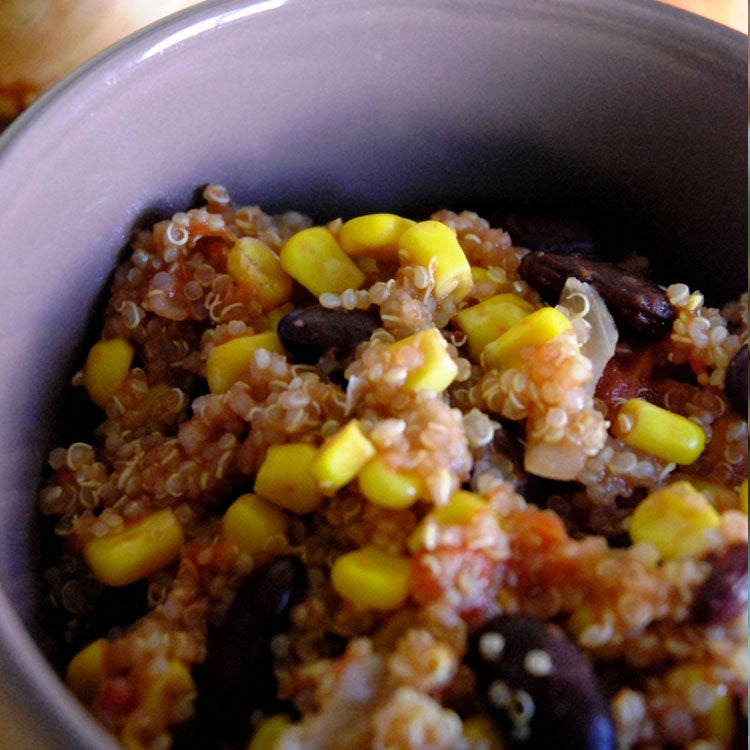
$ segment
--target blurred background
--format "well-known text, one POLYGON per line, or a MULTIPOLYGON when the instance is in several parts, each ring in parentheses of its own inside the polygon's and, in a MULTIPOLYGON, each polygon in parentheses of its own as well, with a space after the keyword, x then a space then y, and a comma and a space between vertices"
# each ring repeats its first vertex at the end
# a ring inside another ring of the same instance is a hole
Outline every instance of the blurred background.
MULTIPOLYGON (((135 30, 169 14, 195 4, 197 0, 0 0, 0 130, 45 90, 102 49, 135 30)), ((748 34, 748 0, 663 0, 671 4, 748 34)))

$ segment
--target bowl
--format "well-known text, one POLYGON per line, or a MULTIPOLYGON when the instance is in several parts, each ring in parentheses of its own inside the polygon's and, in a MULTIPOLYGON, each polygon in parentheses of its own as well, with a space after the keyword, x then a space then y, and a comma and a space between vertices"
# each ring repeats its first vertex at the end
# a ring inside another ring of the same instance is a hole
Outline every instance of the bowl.
POLYGON ((44 599, 35 506, 46 451, 51 447, 60 397, 80 357, 88 325, 118 257, 135 226, 188 205, 197 186, 212 181, 225 185, 237 201, 257 203, 269 210, 296 208, 322 219, 379 209, 419 215, 436 208, 542 207, 601 216, 637 233, 653 260, 657 279, 683 280, 719 302, 746 288, 747 37, 665 5, 633 0, 362 0, 228 0, 204 3, 150 27, 106 51, 44 96, 11 126, 0 139, 0 233, 5 273, 2 298, 3 356, 0 362, 0 507, 0 670, 8 711, 34 748, 114 748, 114 743, 71 697, 46 657, 54 657, 53 636, 42 615, 44 599))

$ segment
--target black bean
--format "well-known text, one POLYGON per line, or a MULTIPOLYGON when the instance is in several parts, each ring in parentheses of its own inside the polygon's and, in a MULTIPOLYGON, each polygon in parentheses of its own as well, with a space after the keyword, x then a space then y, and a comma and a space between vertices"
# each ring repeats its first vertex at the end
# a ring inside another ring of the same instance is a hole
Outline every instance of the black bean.
POLYGON ((291 554, 275 558, 253 571, 239 589, 221 624, 209 633, 206 661, 195 671, 199 697, 196 709, 197 730, 202 747, 206 747, 207 737, 237 739, 246 734, 250 712, 255 709, 273 709, 277 701, 269 642, 272 637, 285 629, 291 607, 303 597, 307 586, 306 567, 300 559, 291 554))
POLYGON ((505 427, 501 426, 495 431, 492 442, 473 450, 474 463, 470 483, 473 490, 477 491, 479 477, 488 473, 509 482, 519 494, 524 495, 527 479, 527 475, 523 467, 523 448, 520 441, 521 437, 515 430, 514 426, 505 427))
POLYGON ((499 223, 503 229, 508 232, 514 245, 534 250, 541 250, 567 254, 576 253, 590 257, 596 256, 600 250, 593 227, 588 223, 558 216, 550 213, 535 212, 533 213, 515 213, 504 216, 499 223))
POLYGON ((561 750, 614 750, 615 735, 608 704, 600 689, 591 666, 580 651, 557 626, 518 615, 503 615, 492 620, 471 638, 466 661, 475 671, 478 687, 486 699, 489 713, 514 744, 527 748, 557 748, 561 750))
POLYGON ((321 357, 333 355, 338 361, 347 359, 359 343, 369 339, 373 331, 381 325, 380 317, 377 311, 331 309, 317 305, 312 307, 297 309, 282 318, 277 327, 278 334, 283 344, 295 363, 316 364, 321 357))
POLYGON ((748 345, 744 344, 735 354, 730 363, 725 375, 725 391, 730 401, 736 410, 743 419, 747 419, 748 411, 748 345))
POLYGON ((669 332, 676 317, 676 311, 661 288, 639 274, 622 270, 611 264, 586 258, 579 254, 566 255, 546 252, 532 252, 523 257, 519 269, 520 276, 537 290, 551 304, 556 304, 567 278, 572 277, 592 284, 601 295, 622 334, 643 340, 654 340, 662 337, 669 332))
POLYGON ((712 567, 708 576, 699 588, 693 601, 691 616, 692 621, 700 625, 708 625, 729 622, 741 612, 746 610, 748 603, 748 544, 734 544, 726 549, 723 553, 711 559, 712 567))

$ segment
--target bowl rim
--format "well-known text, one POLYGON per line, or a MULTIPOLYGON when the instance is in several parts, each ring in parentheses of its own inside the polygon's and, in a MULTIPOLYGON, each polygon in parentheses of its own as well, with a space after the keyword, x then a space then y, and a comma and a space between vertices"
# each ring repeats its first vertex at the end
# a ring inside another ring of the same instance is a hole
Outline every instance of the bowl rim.
MULTIPOLYGON (((9 125, 0 136, 0 174, 4 163, 24 141, 37 137, 47 123, 54 122, 56 110, 91 80, 125 65, 114 85, 129 77, 140 63, 155 55, 173 53, 187 40, 257 14, 288 12, 305 9, 305 12, 330 13, 345 7, 350 12, 364 12, 371 9, 403 8, 402 0, 359 0, 355 11, 349 0, 206 0, 143 27, 107 48, 82 65, 45 93, 9 125)), ((561 19, 587 20, 615 33, 635 35, 647 44, 670 44, 684 54, 693 54, 712 59, 733 71, 747 73, 747 35, 687 11, 653 0, 473 0, 413 0, 412 7, 443 8, 453 12, 462 12, 469 8, 486 8, 490 12, 506 7, 557 14, 561 19)), ((42 653, 4 591, 0 587, 0 671, 10 702, 33 723, 44 726, 44 735, 59 742, 74 741, 81 750, 116 749, 117 745, 109 734, 101 728, 69 691, 42 653), (46 719, 39 722, 40 712, 46 719)))

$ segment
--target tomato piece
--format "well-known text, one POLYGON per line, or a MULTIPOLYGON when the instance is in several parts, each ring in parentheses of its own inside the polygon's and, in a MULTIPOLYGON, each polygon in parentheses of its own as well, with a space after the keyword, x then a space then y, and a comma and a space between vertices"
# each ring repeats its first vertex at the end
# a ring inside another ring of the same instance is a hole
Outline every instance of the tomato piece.
POLYGON ((137 705, 137 698, 135 688, 128 678, 120 676, 107 679, 102 685, 97 702, 97 708, 102 714, 106 714, 114 718, 125 716, 131 713, 137 705))

